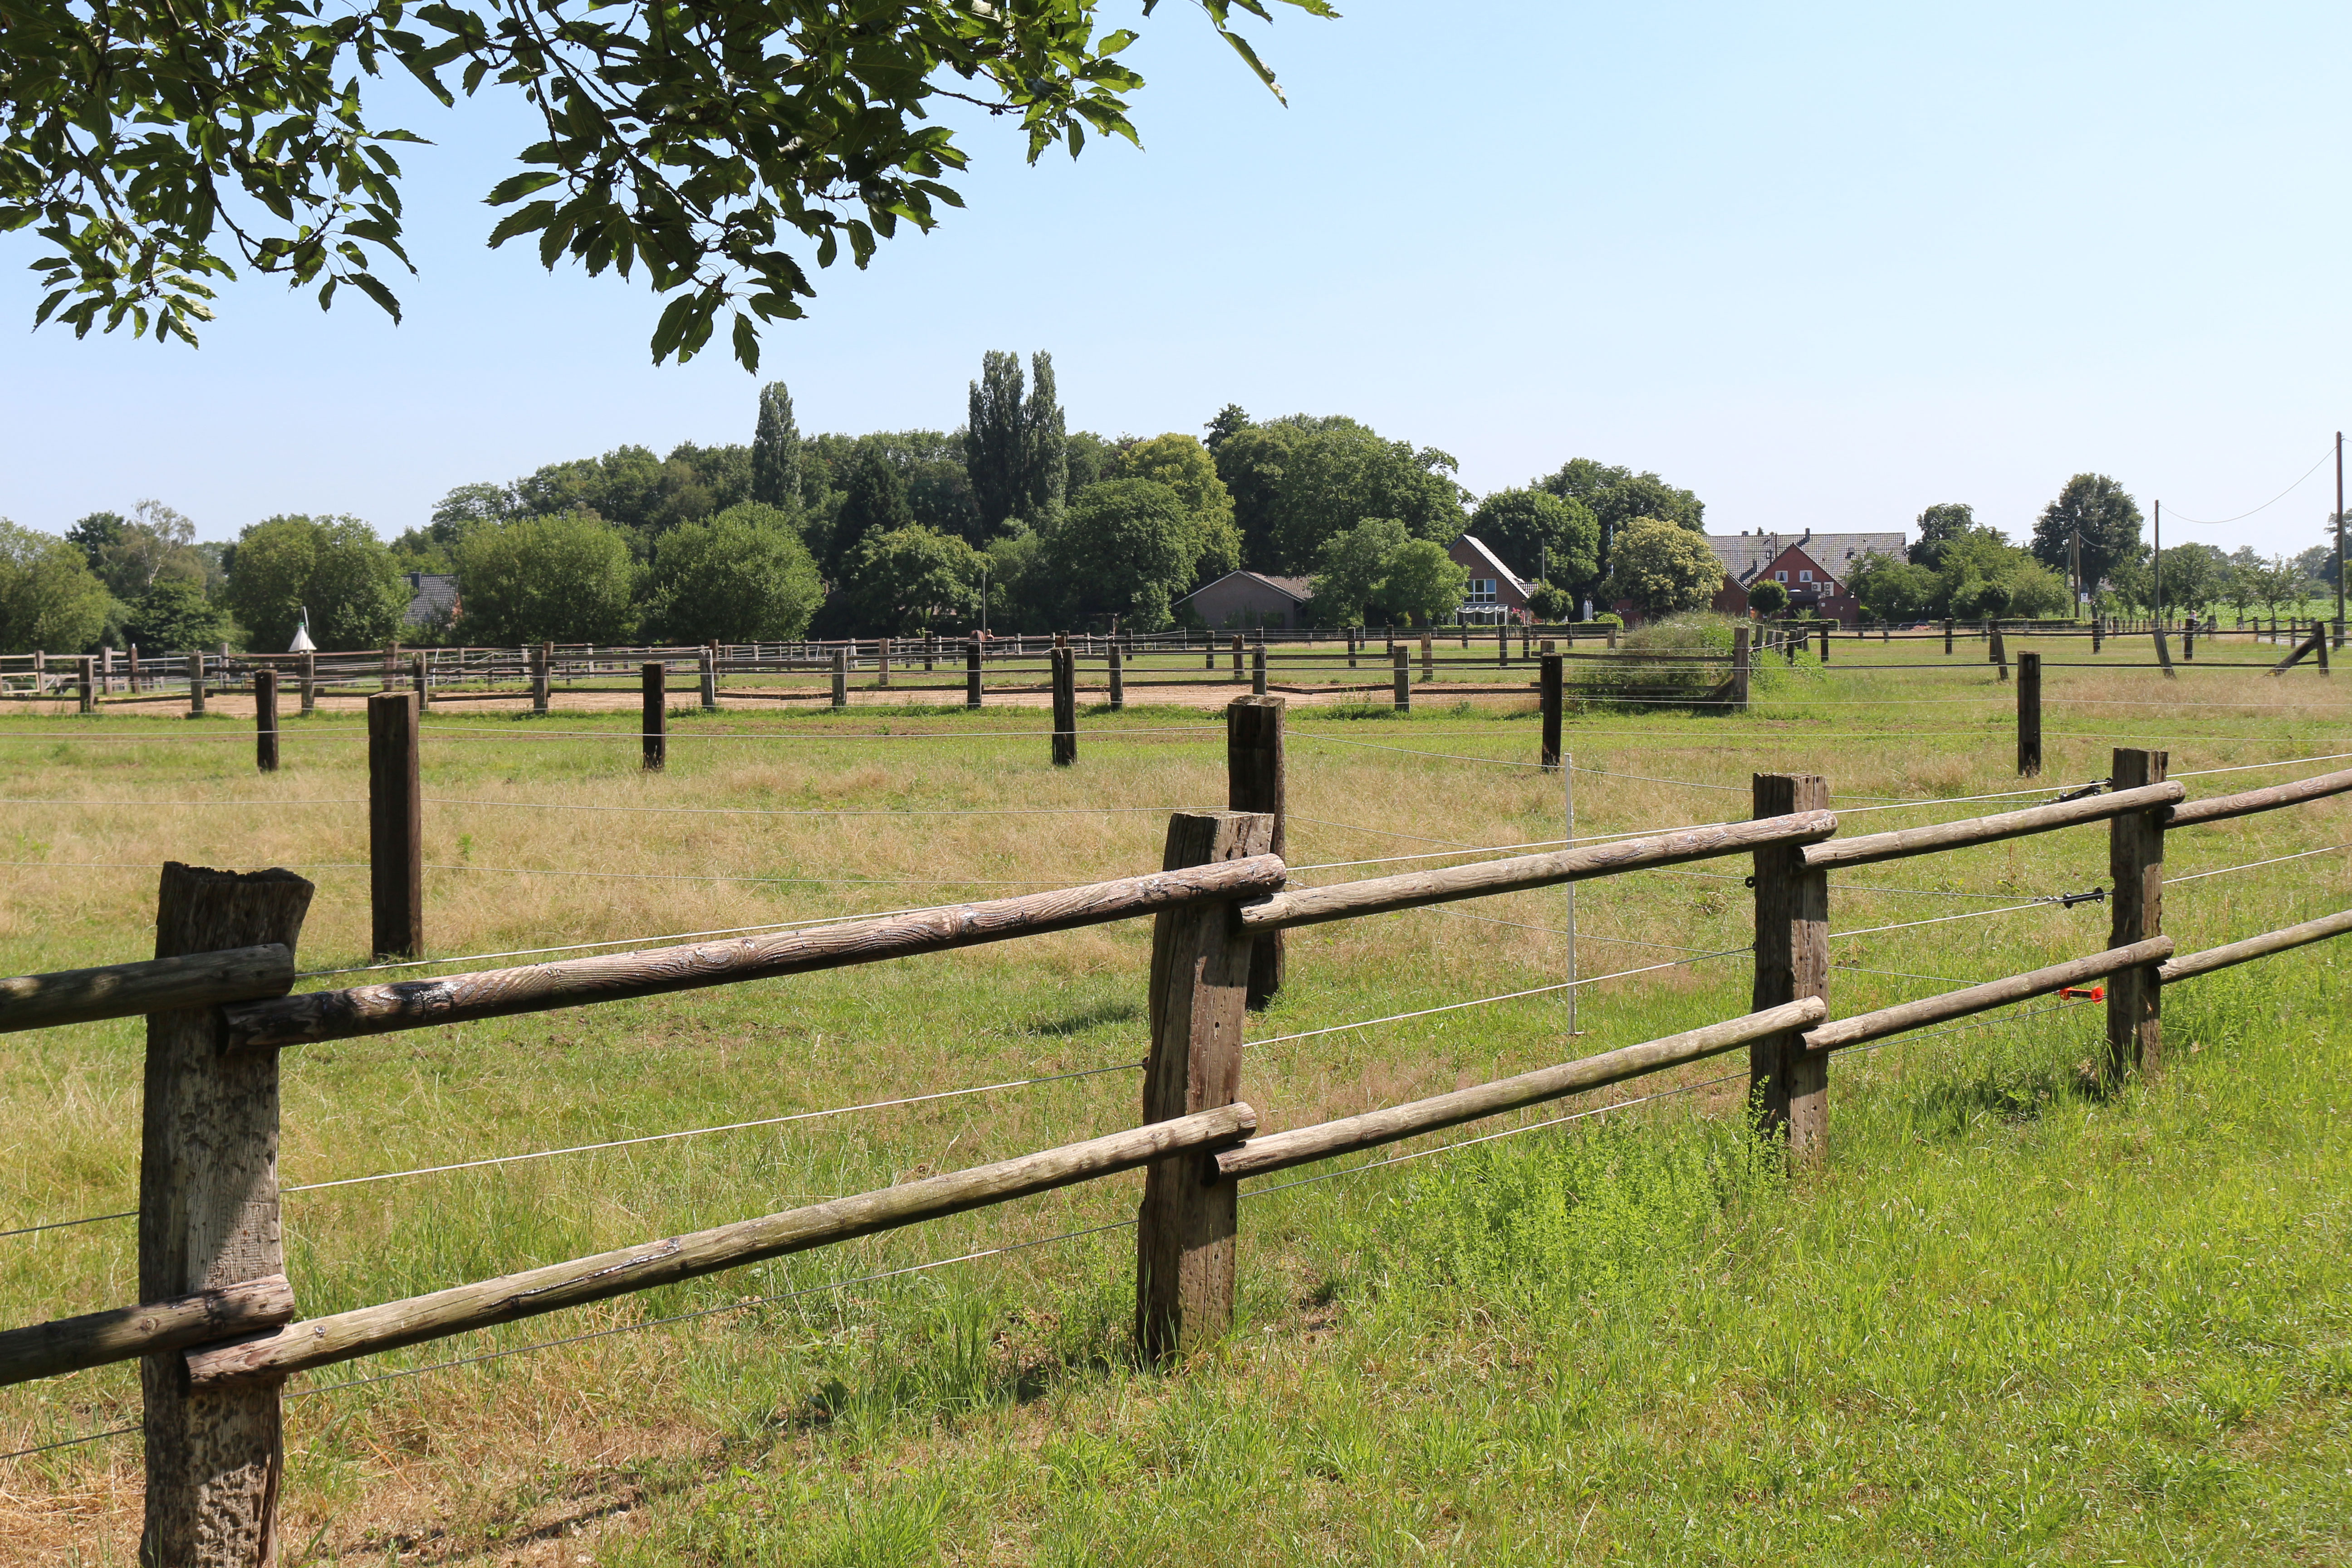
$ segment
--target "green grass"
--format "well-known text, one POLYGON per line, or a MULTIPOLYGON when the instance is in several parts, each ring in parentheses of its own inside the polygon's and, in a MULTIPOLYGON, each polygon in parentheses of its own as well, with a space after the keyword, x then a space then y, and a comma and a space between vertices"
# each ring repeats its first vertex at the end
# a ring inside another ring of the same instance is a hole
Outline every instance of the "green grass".
MULTIPOLYGON (((2082 1087, 2098 1010, 2074 1009, 1843 1057, 1832 1072, 1831 1164, 1784 1182, 1745 1140, 1733 1060, 1680 1075, 1671 1100, 1245 1202, 1241 1326, 1186 1368, 1139 1370, 1129 1353, 1132 1232, 1049 1239, 1132 1216, 1135 1183, 1115 1181, 331 1371, 319 1385, 803 1289, 795 1298, 290 1404, 287 1560, 729 1563, 1513 1561, 2340 1561, 2347 1552, 2345 1000, 2334 949, 2315 948, 2196 983, 2167 1000, 2174 1057, 2163 1078, 2104 1100, 2082 1087), (866 1276, 1031 1240, 1034 1248, 884 1279, 866 1276)), ((1085 739, 1078 769, 1048 769, 1042 711, 912 709, 678 717, 668 773, 639 774, 627 716, 436 714, 425 753, 428 796, 515 804, 429 809, 429 933, 443 954, 824 916, 1131 872, 1157 863, 1160 813, 930 817, 913 811, 1218 805, 1224 780, 1215 731, 1085 739), (522 803, 891 810, 880 817, 717 817, 535 812, 522 803), (824 880, 749 883, 520 877, 484 867, 824 880), (971 739, 883 740, 881 727, 971 739)), ((1139 1060, 1146 931, 1139 923, 831 974, 288 1052, 284 1174, 295 1184, 811 1110, 1139 1060)), ((306 1313, 330 1311, 1108 1131, 1134 1120, 1133 1075, 1115 1071, 1016 1090, 287 1198, 289 1266, 306 1313)), ((152 914, 152 868, 163 856, 241 865, 363 860, 363 812, 361 766, 349 717, 291 725, 287 772, 257 778, 238 722, 0 720, 0 797, 121 800, 120 808, 18 807, 0 921, 0 972, 138 957, 152 914)), ((1748 717, 1590 711, 1570 722, 1580 832, 1743 816, 1750 771, 1821 770, 1848 805, 2011 790, 2006 689, 1964 650, 1949 673, 1849 669, 1874 642, 1767 672, 1748 717)), ((1448 759, 1532 760, 1535 725, 1516 701, 1297 710, 1290 724, 1294 865, 1541 839, 1559 832, 1559 775, 1448 759)), ((1452 1088, 1745 1011, 1746 966, 1719 959, 1588 987, 1572 1042, 1552 996, 1267 1046, 1248 1057, 1244 1092, 1279 1128, 1452 1088)), ((1261 1039, 1544 984, 1559 974, 1558 890, 1297 932, 1290 989, 1250 1033, 1261 1039)), ((115 1209, 135 1187, 139 1028, 128 1021, 0 1038, 6 1225, 115 1209)), ((2169 744, 2176 773, 2342 750, 2343 712, 2319 678, 2051 671, 2052 783, 2101 774, 2110 743, 2169 744)), ((2041 908, 1836 940, 1832 1005, 1847 1013, 2088 952, 2105 939, 2103 910, 2041 908)), ((1973 911, 2105 880, 2104 837, 2092 829, 1852 872, 1832 897, 1838 931, 1973 911)), ((135 1442, 12 1461, 0 1489, 0 1561, 126 1563, 137 1516, 135 1442)), ((1587 885, 1577 906, 1588 975, 1741 943, 1748 919, 1737 864, 1587 885)), ((2184 948, 2209 946, 2344 906, 2341 852, 2175 886, 2166 919, 2184 948)), ((0 1241, 0 1318, 21 1322, 130 1300, 131 1238, 121 1224, 0 1241)), ((2172 876, 2352 841, 2341 799, 2174 836, 2172 876)), ((120 1366, 0 1394, 0 1436, 32 1441, 136 1419, 135 1375, 120 1366)), ((365 938, 364 874, 321 868, 304 964, 357 962, 365 938)), ((1202 724, 1199 710, 1138 708, 1089 729, 1202 724)), ((2309 765, 2189 781, 2198 795, 2323 771, 2309 765)), ((1849 832, 1962 814, 1967 807, 1855 816, 1849 832)))

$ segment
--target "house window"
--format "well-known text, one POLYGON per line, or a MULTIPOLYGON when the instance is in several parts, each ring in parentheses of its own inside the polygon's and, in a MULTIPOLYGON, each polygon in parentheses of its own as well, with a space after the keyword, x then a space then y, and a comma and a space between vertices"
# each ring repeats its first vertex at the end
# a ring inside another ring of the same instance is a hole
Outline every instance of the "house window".
POLYGON ((1799 575, 1801 583, 1811 583, 1813 579, 1813 573, 1810 570, 1801 570, 1799 575))
POLYGON ((1789 579, 1787 571, 1783 570, 1775 572, 1775 577, 1777 581, 1785 584, 1789 579))
POLYGON ((1475 605, 1491 605, 1496 602, 1496 579, 1473 577, 1468 582, 1467 603, 1475 605))

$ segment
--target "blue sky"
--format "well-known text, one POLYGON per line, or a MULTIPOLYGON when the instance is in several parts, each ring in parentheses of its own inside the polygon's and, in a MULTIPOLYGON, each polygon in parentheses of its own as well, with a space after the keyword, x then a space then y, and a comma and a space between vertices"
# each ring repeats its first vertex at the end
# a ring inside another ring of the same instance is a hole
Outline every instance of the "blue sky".
MULTIPOLYGON (((2317 541, 2333 496, 2329 468, 2243 522, 2191 528, 2265 503, 2318 460, 2347 417, 2344 97, 2352 13, 2340 6, 1450 5, 1348 0, 1337 23, 1288 14, 1254 33, 1290 94, 1278 106, 1180 0, 1170 0, 1135 49, 1145 151, 1108 143, 1026 167, 1009 128, 969 123, 968 205, 931 235, 887 243, 869 270, 822 272, 811 321, 770 329, 762 374, 790 383, 804 429, 953 427, 984 349, 1051 350, 1071 425, 1111 434, 1195 430, 1229 400, 1258 415, 1339 412, 1457 457, 1474 491, 1518 483, 1579 455, 1654 469, 1702 495, 1711 529, 1892 529, 1933 501, 1965 500, 2017 537, 2072 472, 2103 470, 2168 510, 2167 538, 2292 552, 2317 541)), ((0 514, 43 530, 152 495, 222 538, 274 511, 350 511, 394 534, 452 487, 633 442, 748 440, 757 383, 719 355, 656 369, 644 346, 658 305, 640 286, 539 268, 528 247, 488 252, 482 195, 530 132, 513 110, 478 102, 451 113, 389 85, 375 115, 437 140, 406 154, 415 278, 398 328, 349 292, 331 315, 258 279, 231 288, 201 351, 27 329, 35 240, 0 239, 0 514)))

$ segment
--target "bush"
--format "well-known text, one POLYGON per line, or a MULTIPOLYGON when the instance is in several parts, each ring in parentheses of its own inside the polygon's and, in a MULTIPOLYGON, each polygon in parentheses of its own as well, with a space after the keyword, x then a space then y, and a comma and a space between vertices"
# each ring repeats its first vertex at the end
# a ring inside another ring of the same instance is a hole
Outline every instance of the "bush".
POLYGON ((1577 694, 1591 698, 1626 701, 1669 700, 1683 703, 1709 697, 1727 678, 1735 628, 1745 622, 1709 612, 1696 612, 1648 622, 1620 637, 1619 647, 1628 656, 1621 660, 1580 662, 1573 668, 1572 686, 1577 694), (1646 656, 1674 656, 1671 662, 1655 662, 1646 656), (1684 659, 1690 655, 1710 656, 1705 662, 1684 659))
POLYGON ((546 641, 617 643, 634 631, 633 595, 637 574, 629 542, 618 530, 593 515, 530 517, 476 530, 462 540, 454 552, 458 571, 464 635, 469 643, 511 646, 546 641))
POLYGON ((679 525, 658 538, 647 585, 647 635, 679 646, 720 641, 790 641, 803 637, 824 592, 811 553, 781 511, 759 503, 743 503, 706 521, 679 525))

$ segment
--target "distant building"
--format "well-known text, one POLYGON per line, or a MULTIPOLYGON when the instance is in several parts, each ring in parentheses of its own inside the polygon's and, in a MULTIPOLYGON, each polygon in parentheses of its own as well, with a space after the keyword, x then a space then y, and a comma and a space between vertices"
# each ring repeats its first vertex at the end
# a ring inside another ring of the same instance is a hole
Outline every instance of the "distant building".
POLYGON ((1904 532, 1817 533, 1809 529, 1795 536, 1759 530, 1733 535, 1706 535, 1708 544, 1725 567, 1725 578, 1711 605, 1717 612, 1745 617, 1749 612, 1749 591, 1759 581, 1777 581, 1788 589, 1790 613, 1810 610, 1815 616, 1853 626, 1861 620, 1861 607, 1853 592, 1850 575, 1864 556, 1874 552, 1899 562, 1906 558, 1904 532))
POLYGON ((454 622, 460 607, 457 578, 453 574, 410 572, 404 574, 412 596, 403 616, 404 626, 441 627, 454 622))
POLYGON ((1528 600, 1535 585, 1513 573, 1481 540, 1465 532, 1456 537, 1448 549, 1449 557, 1470 573, 1460 614, 1465 622, 1496 623, 1507 620, 1526 624, 1533 618, 1528 600))
POLYGON ((1281 577, 1238 570, 1231 572, 1178 601, 1179 607, 1189 607, 1212 630, 1243 630, 1259 627, 1288 629, 1307 625, 1305 608, 1312 590, 1309 577, 1281 577))

